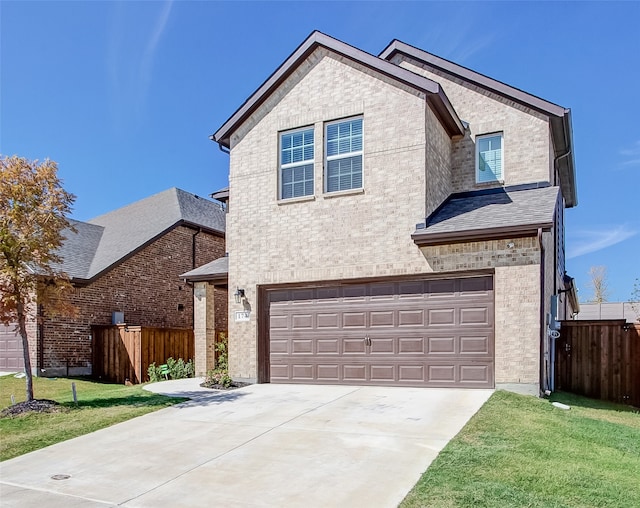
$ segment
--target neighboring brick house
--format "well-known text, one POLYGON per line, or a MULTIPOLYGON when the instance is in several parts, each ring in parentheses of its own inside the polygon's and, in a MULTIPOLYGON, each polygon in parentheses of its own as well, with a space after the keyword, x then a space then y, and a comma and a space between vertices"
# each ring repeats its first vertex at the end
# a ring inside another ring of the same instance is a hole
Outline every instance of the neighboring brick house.
MULTIPOLYGON (((193 287, 178 276, 182 273, 225 254, 225 212, 220 204, 173 188, 85 222, 70 221, 76 232, 65 231, 66 239, 60 251, 63 261, 61 268, 70 276, 75 289, 69 302, 77 308, 76 317, 50 316, 45 305, 40 307, 40 326, 30 326, 30 350, 32 367, 39 376, 91 375, 92 365, 91 325, 110 325, 115 320, 123 320, 128 324, 154 327, 193 328, 193 287)), ((218 312, 226 319, 227 308, 218 312)))
POLYGON ((571 315, 577 302, 572 280, 565 275, 563 209, 577 205, 570 110, 549 102, 395 40, 377 57, 318 32, 312 33, 211 138, 230 153, 227 230, 228 284, 239 299, 229 298, 229 371, 234 378, 261 382, 334 383, 448 387, 490 387, 513 384, 532 392, 548 386, 551 358, 549 332, 556 320, 571 315))

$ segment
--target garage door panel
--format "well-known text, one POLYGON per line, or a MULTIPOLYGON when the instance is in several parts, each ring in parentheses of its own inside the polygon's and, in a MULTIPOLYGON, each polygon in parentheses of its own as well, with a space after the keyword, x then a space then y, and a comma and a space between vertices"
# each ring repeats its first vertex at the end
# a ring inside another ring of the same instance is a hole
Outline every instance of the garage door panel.
POLYGON ((347 355, 352 354, 358 354, 362 355, 365 354, 366 348, 366 343, 364 338, 355 338, 353 339, 343 339, 342 342, 343 350, 343 354, 347 355))
POLYGON ((459 283, 459 291, 461 296, 470 296, 474 297, 480 295, 488 295, 493 289, 493 279, 490 277, 476 277, 474 278, 468 278, 458 279, 459 283))
POLYGON ((486 307, 470 307, 466 308, 460 308, 460 325, 474 325, 481 324, 489 326, 489 309, 486 307))
POLYGON ((354 381, 363 382, 367 381, 366 370, 367 372, 366 365, 352 365, 346 364, 342 366, 342 379, 346 381, 354 381))
POLYGON ((446 308, 442 309, 429 309, 428 313, 428 317, 427 326, 450 325, 452 326, 456 324, 456 313, 454 308, 446 308))
POLYGON ((298 354, 311 354, 314 352, 313 349, 314 341, 311 339, 295 339, 291 341, 291 354, 295 355, 298 354))
POLYGON ((343 328, 353 328, 355 327, 360 328, 364 328, 366 325, 366 312, 346 312, 343 314, 343 318, 342 322, 343 328))
POLYGON ((369 323, 370 327, 393 327, 395 324, 395 317, 396 313, 393 311, 373 311, 369 313, 369 323))
POLYGON ((303 329, 313 329, 313 314, 293 314, 291 317, 291 325, 292 329, 296 330, 303 329))
POLYGON ((425 379, 425 365, 404 365, 400 364, 402 365, 398 365, 398 382, 408 382, 412 384, 418 382, 423 383, 425 379))
POLYGON ((333 287, 294 289, 276 292, 276 301, 270 300, 271 381, 276 382, 327 383, 344 383, 416 386, 446 386, 494 387, 494 326, 493 283, 489 275, 467 279, 425 280, 354 284, 333 287))
POLYGON ((335 329, 340 327, 340 313, 323 313, 321 314, 317 314, 317 328, 330 328, 335 329))
POLYGON ((401 327, 407 327, 424 326, 424 310, 398 310, 398 325, 401 327))
POLYGON ((456 379, 456 370, 455 365, 451 364, 445 365, 437 365, 430 365, 427 371, 428 375, 428 381, 438 383, 455 383, 456 379))
POLYGON ((288 315, 273 315, 273 313, 270 317, 270 328, 273 329, 287 330, 289 327, 289 322, 288 315))
POLYGON ((369 353, 372 355, 381 354, 394 354, 396 349, 395 346, 396 340, 392 338, 370 338, 370 349, 369 353))
POLYGON ((332 364, 319 364, 317 367, 317 377, 318 381, 330 382, 335 381, 340 381, 340 365, 336 363, 332 364))
POLYGON ((492 349, 490 346, 490 337, 487 335, 472 337, 464 336, 460 337, 459 342, 460 346, 459 351, 461 355, 477 355, 479 354, 492 355, 492 349))
POLYGON ((372 364, 370 368, 370 380, 376 382, 393 382, 397 381, 396 376, 396 369, 394 365, 380 364, 372 364))
POLYGON ((490 376, 488 366, 484 365, 460 365, 460 381, 464 383, 472 383, 485 384, 490 381, 490 376))
POLYGON ((427 337, 427 351, 430 356, 437 355, 442 355, 446 356, 455 354, 457 352, 456 343, 456 337, 427 337))
POLYGON ((292 377, 297 380, 310 381, 314 379, 314 364, 297 364, 293 363, 291 371, 292 371, 292 377))
POLYGON ((401 355, 412 355, 423 356, 425 353, 425 341, 423 337, 399 337, 398 340, 398 353, 401 355))
POLYGON ((445 298, 450 299, 455 298, 456 294, 457 280, 453 279, 449 280, 440 280, 428 281, 426 285, 425 293, 428 299, 432 300, 445 298))
POLYGON ((335 354, 340 354, 340 340, 333 338, 335 339, 319 339, 316 341, 317 347, 317 351, 318 355, 335 354))

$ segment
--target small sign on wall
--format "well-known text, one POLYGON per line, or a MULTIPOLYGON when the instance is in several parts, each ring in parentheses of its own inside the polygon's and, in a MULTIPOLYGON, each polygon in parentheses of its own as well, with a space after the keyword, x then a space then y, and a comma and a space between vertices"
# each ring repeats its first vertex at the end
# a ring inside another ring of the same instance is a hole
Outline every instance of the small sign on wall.
POLYGON ((235 322, 246 322, 250 321, 250 313, 249 309, 244 311, 235 311, 235 322))

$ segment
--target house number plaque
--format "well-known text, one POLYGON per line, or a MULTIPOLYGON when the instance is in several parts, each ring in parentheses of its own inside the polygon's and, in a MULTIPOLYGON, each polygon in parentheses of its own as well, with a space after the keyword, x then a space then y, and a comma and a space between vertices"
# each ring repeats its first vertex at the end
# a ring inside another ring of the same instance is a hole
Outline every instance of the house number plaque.
POLYGON ((250 319, 250 311, 246 310, 247 311, 235 311, 235 321, 238 322, 248 322, 250 319))

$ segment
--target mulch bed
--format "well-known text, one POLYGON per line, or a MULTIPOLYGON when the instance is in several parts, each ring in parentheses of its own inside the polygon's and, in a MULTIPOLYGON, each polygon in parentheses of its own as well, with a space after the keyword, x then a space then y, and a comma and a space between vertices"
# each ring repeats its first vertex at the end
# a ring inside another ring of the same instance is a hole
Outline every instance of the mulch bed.
POLYGON ((209 383, 205 381, 199 386, 212 389, 221 390, 232 390, 250 385, 250 383, 239 382, 235 381, 231 383, 230 387, 225 387, 224 385, 209 383))
POLYGON ((21 416, 22 415, 37 413, 55 413, 68 411, 69 409, 52 400, 44 399, 36 399, 31 401, 27 401, 15 404, 4 409, 0 413, 0 418, 21 416))

